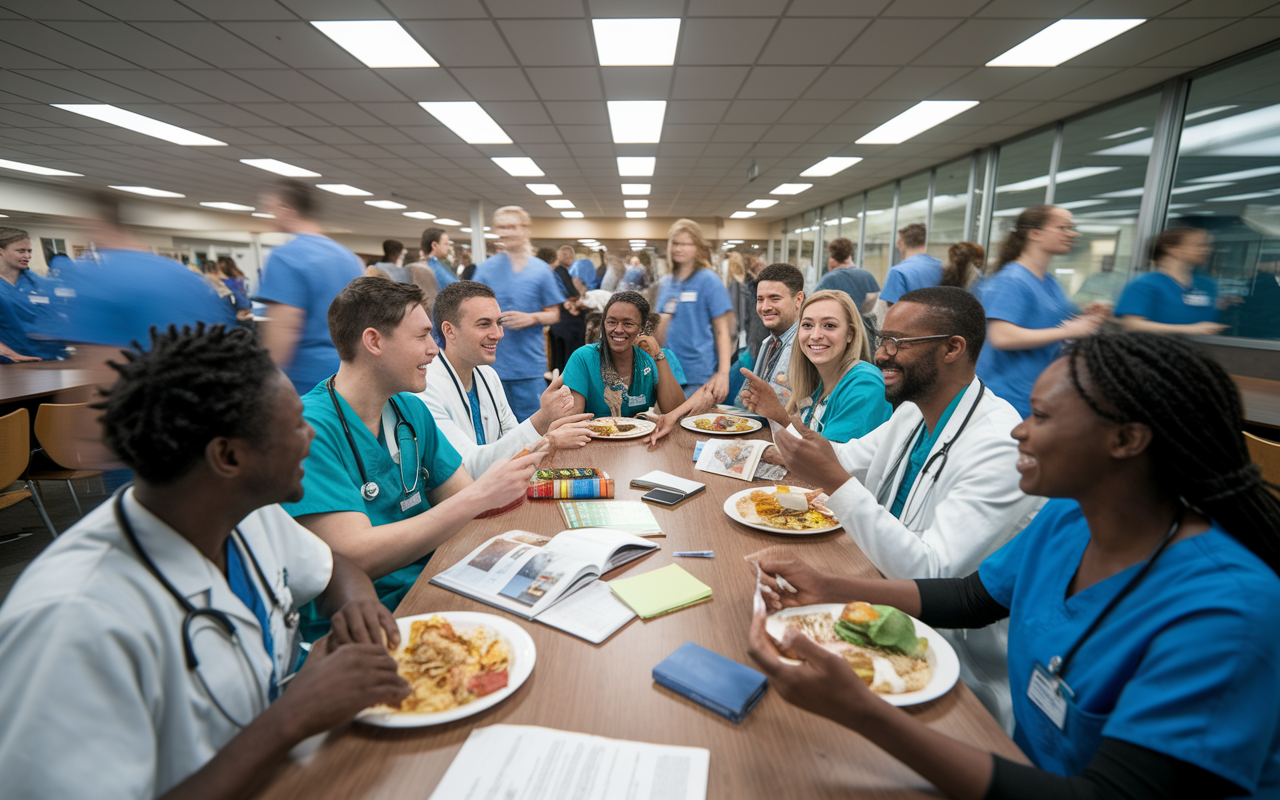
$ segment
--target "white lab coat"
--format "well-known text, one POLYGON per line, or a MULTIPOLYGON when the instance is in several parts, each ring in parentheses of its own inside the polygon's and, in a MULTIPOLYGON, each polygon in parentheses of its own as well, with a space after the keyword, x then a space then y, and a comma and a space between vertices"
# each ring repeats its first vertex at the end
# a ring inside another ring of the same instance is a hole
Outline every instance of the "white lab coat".
POLYGON ((443 349, 427 368, 427 389, 418 395, 428 407, 438 428, 462 457, 464 466, 471 478, 478 478, 492 463, 511 458, 540 437, 530 420, 518 422, 508 403, 501 381, 495 370, 489 366, 478 366, 473 377, 486 443, 482 445, 477 444, 469 398, 443 349))
MULTIPOLYGON (((864 437, 834 446, 843 467, 854 477, 833 494, 828 504, 858 546, 889 579, 964 578, 1030 522, 1045 499, 1022 494, 1016 469, 1017 448, 1010 434, 1021 418, 1009 403, 987 389, 974 410, 981 384, 975 377, 931 449, 931 457, 954 438, 945 465, 940 458, 917 476, 899 519, 889 513, 924 416, 913 403, 902 403, 887 422, 864 437), (975 412, 957 439, 957 434, 971 408, 975 412)), ((1006 729, 1012 730, 1013 719, 1007 673, 1007 621, 978 630, 943 632, 959 654, 962 677, 1006 729)))
MULTIPOLYGON (((217 710, 183 655, 183 607, 147 569, 118 527, 110 501, 102 504, 46 549, 24 572, 0 611, 0 704, 6 719, 0 727, 0 769, 6 798, 154 797, 163 794, 201 768, 240 731, 217 710)), ((224 575, 194 546, 137 503, 130 488, 124 495, 125 510, 140 542, 165 577, 195 606, 217 608, 232 618, 244 651, 235 650, 214 624, 201 617, 191 625, 202 672, 218 699, 234 713, 247 710, 243 722, 265 709, 273 660, 278 678, 287 674, 296 653, 296 634, 262 588, 247 554, 245 564, 269 612, 276 653, 268 658, 256 616, 232 592, 224 575)), ((333 563, 330 549, 275 504, 254 511, 238 526, 282 605, 292 610, 310 601, 328 585, 333 563)))

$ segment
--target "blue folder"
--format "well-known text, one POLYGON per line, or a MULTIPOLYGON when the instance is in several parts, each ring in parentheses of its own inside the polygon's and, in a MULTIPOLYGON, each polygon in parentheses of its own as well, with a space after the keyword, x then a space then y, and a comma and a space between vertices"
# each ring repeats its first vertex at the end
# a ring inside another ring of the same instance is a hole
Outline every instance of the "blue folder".
POLYGON ((735 723, 740 722, 760 700, 767 686, 766 676, 759 672, 691 642, 687 642, 653 668, 653 678, 657 683, 708 708, 735 723))

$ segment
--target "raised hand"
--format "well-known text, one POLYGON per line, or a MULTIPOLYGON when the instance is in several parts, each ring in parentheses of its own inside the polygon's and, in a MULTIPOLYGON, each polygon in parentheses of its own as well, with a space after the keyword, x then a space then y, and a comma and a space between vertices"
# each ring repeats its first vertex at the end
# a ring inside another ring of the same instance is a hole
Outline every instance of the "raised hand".
POLYGON ((741 396, 744 407, 781 425, 785 426, 789 423, 789 419, 783 406, 776 394, 767 382, 743 366, 740 370, 747 382, 744 386, 741 396))
POLYGON ((525 495, 530 480, 540 461, 547 455, 547 451, 542 450, 508 460, 495 462, 475 482, 483 487, 483 506, 477 512, 504 507, 515 502, 525 495))
POLYGON ((818 570, 807 563, 798 559, 785 547, 773 546, 744 557, 754 574, 756 563, 760 566, 765 599, 771 612, 784 608, 835 602, 843 603, 856 598, 844 598, 837 587, 833 576, 818 570), (781 576, 786 585, 781 585, 776 576, 781 576))
POLYGON ((549 424, 570 413, 573 407, 573 399, 571 390, 564 386, 562 375, 557 374, 540 396, 540 409, 546 416, 546 420, 549 424))
POLYGON ((810 429, 797 415, 789 421, 800 435, 800 439, 785 431, 781 431, 774 437, 775 445, 790 476, 802 482, 821 487, 828 495, 832 494, 850 478, 849 474, 845 471, 830 441, 810 429))
POLYGON ((554 449, 575 449, 585 446, 591 439, 588 426, 594 415, 590 413, 582 413, 559 418, 551 424, 545 438, 550 441, 554 449))

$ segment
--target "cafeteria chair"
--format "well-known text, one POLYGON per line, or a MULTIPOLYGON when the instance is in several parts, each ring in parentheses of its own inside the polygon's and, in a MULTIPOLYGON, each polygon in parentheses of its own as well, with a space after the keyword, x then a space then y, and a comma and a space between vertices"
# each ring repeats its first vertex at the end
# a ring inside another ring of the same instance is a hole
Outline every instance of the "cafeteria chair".
POLYGON ((34 428, 37 443, 56 468, 31 470, 28 474, 29 479, 37 481, 65 481, 70 491, 78 514, 83 518, 83 511, 72 481, 102 476, 101 470, 82 469, 83 457, 74 434, 78 423, 84 424, 84 418, 93 414, 88 403, 74 404, 41 404, 37 411, 34 428))
POLYGON ((1252 460, 1260 467, 1263 480, 1275 485, 1280 485, 1280 443, 1273 442, 1244 431, 1247 448, 1252 460))
MULTIPOLYGON (((56 538, 57 532, 47 513, 31 479, 22 477, 30 462, 30 426, 28 409, 22 408, 0 418, 0 509, 8 508, 26 499, 31 499, 52 536, 56 538), (2 490, 22 478, 27 488, 8 492, 2 490)), ((18 538, 29 534, 21 534, 18 538)))

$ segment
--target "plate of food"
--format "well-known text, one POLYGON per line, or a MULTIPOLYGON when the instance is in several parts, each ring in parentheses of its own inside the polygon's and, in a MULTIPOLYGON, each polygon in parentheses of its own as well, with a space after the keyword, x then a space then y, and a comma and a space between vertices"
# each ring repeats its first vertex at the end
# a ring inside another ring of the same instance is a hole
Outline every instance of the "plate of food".
POLYGON ((810 490, 794 486, 779 485, 771 488, 742 490, 725 499, 723 509, 729 517, 745 525, 762 531, 792 535, 810 535, 838 530, 842 525, 824 504, 828 497, 819 490, 810 490))
POLYGON ((648 435, 656 429, 657 424, 647 419, 620 417, 599 417, 589 421, 588 426, 589 433, 593 438, 606 439, 632 439, 648 435))
POLYGON ((686 417, 680 420, 681 426, 693 431, 715 435, 733 435, 751 432, 762 428, 762 424, 759 420, 727 414, 708 413, 686 417))
POLYGON ((959 679, 958 657, 949 642, 931 627, 895 608, 855 601, 846 605, 822 604, 785 609, 770 616, 766 621, 766 631, 780 643, 787 629, 793 627, 825 648, 842 656, 858 676, 870 689, 892 705, 907 706, 931 701, 947 693, 959 679))
POLYGON ((410 684, 414 692, 396 709, 383 705, 362 710, 355 719, 370 725, 395 728, 431 726, 450 722, 476 714, 501 702, 516 691, 531 674, 537 657, 534 642, 527 632, 512 621, 489 614, 473 612, 440 612, 397 619, 402 644, 394 654, 400 673, 410 684))

